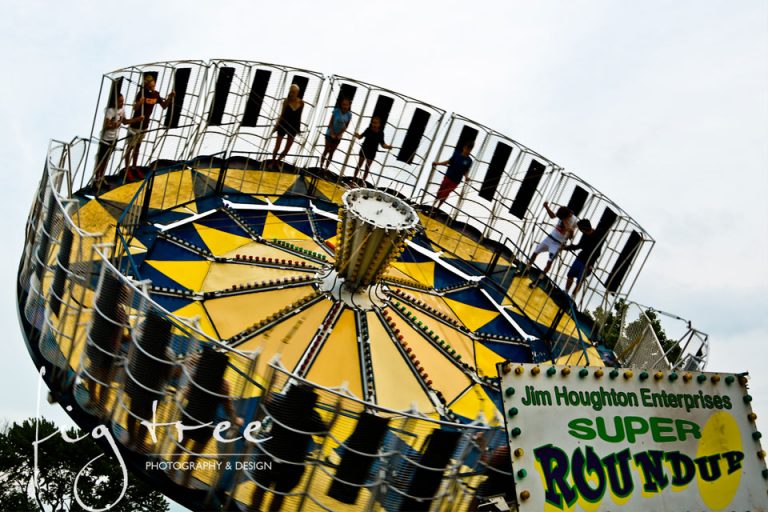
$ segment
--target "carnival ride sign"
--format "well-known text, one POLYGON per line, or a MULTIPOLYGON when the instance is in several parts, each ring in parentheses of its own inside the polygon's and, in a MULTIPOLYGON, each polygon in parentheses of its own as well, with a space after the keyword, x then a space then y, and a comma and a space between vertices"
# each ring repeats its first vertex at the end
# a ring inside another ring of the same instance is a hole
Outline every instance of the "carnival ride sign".
POLYGON ((516 489, 521 512, 586 511, 590 512, 619 510, 680 512, 685 511, 768 511, 768 471, 751 407, 745 376, 690 372, 661 372, 630 369, 584 368, 507 363, 499 365, 516 489))

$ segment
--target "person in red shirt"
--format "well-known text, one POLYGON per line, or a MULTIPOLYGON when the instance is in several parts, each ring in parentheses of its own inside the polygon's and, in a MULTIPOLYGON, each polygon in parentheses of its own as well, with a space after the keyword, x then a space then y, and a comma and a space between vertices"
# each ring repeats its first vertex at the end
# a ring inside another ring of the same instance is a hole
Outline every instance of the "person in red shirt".
POLYGON ((175 96, 175 91, 171 91, 167 97, 163 99, 155 89, 156 85, 154 76, 150 74, 145 74, 144 79, 144 86, 137 95, 133 106, 134 108, 133 115, 134 121, 128 127, 129 136, 126 143, 125 158, 126 170, 131 170, 131 162, 133 168, 137 167, 140 146, 145 134, 148 129, 152 113, 155 106, 159 104, 165 110, 175 96))

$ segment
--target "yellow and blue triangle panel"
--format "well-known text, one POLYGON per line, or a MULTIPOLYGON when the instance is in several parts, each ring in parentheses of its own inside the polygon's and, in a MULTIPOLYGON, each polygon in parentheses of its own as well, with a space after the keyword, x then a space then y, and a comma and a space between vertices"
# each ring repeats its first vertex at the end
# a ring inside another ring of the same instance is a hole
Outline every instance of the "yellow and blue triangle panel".
POLYGON ((258 242, 251 242, 247 244, 227 253, 222 255, 224 257, 232 258, 238 255, 243 256, 248 256, 283 259, 297 261, 305 261, 309 264, 309 268, 317 268, 317 264, 299 256, 287 252, 277 247, 273 247, 264 243, 258 242))
POLYGON ((432 244, 427 237, 420 232, 418 232, 411 238, 411 242, 431 251, 437 252, 441 251, 441 249, 432 244))
POLYGON ((303 179, 300 179, 295 182, 290 195, 283 195, 273 200, 274 205, 305 208, 309 208, 310 200, 307 196, 307 190, 305 185, 303 179), (299 194, 301 195, 294 195, 299 194))
POLYGON ((215 210, 223 206, 223 200, 221 196, 215 195, 213 196, 196 198, 195 203, 198 212, 206 212, 211 210, 215 210))
MULTIPOLYGON (((163 308, 169 311, 173 311, 181 309, 193 302, 193 300, 185 298, 173 296, 169 296, 150 293, 151 296, 154 301, 163 308)), ((178 288, 180 286, 176 285, 174 286, 178 288)))
POLYGON ((236 285, 243 285, 258 282, 296 276, 306 276, 306 273, 290 269, 284 269, 268 267, 262 267, 254 265, 238 263, 221 263, 213 262, 207 275, 203 283, 201 291, 220 291, 236 285))
POLYGON ((191 202, 181 206, 177 207, 172 211, 184 214, 191 215, 198 213, 197 206, 195 202, 191 202))
MULTIPOLYGON (((197 253, 184 247, 171 242, 163 238, 158 237, 150 247, 147 253, 146 258, 154 260, 169 261, 200 261, 205 259, 197 253)), ((206 247, 202 240, 197 241, 197 246, 204 249, 206 247)), ((184 236, 185 241, 190 237, 184 236)))
MULTIPOLYGON (((167 231, 167 233, 181 239, 198 248, 202 249, 206 249, 207 246, 193 223, 187 223, 175 227, 167 231)), ((194 252, 190 250, 186 250, 186 252, 194 252)), ((158 239, 159 241, 163 239, 158 239)))
POLYGON ((176 310, 171 310, 172 313, 178 317, 191 319, 196 318, 200 319, 198 323, 200 330, 209 336, 215 339, 220 339, 205 309, 199 301, 193 301, 176 310))
POLYGON ((192 169, 192 177, 195 197, 204 197, 214 193, 216 188, 218 177, 220 172, 218 168, 213 168, 209 169, 192 169))
POLYGON ((434 287, 437 289, 441 289, 466 284, 471 284, 470 282, 458 275, 450 271, 441 265, 435 265, 434 278, 434 287))
POLYGON ((187 289, 197 291, 201 289, 204 280, 211 266, 211 262, 206 260, 190 261, 171 261, 145 260, 144 267, 148 266, 153 268, 167 277, 180 284, 187 289))
POLYGON ((398 318, 395 313, 396 324, 410 347, 433 383, 434 388, 441 391, 447 400, 451 401, 465 389, 471 381, 458 366, 442 352, 436 348, 432 342, 424 338, 410 323, 398 318))
POLYGON ((119 219, 128 205, 127 204, 119 203, 103 199, 100 197, 95 199, 113 218, 115 221, 119 219))
POLYGON ((195 221, 195 222, 200 225, 222 231, 237 236, 249 238, 249 236, 247 232, 237 224, 235 220, 222 210, 218 210, 195 221))
POLYGON ((276 239, 289 241, 302 240, 311 240, 312 238, 301 231, 295 228, 290 224, 285 222, 273 213, 272 212, 268 212, 262 234, 263 237, 268 240, 276 239))
POLYGON ((477 420, 481 412, 483 414, 485 422, 491 426, 498 426, 499 411, 504 409, 492 396, 494 393, 490 389, 478 384, 474 384, 468 388, 459 398, 449 405, 450 410, 465 419, 468 423, 477 420))
POLYGON ((496 365, 508 359, 498 354, 480 342, 475 342, 475 353, 476 367, 480 376, 495 377, 499 376, 496 365))
POLYGON ((479 328, 477 332, 485 334, 500 336, 506 336, 514 338, 519 338, 520 334, 507 320, 504 316, 499 315, 495 319, 479 328))
POLYGON ((306 211, 296 212, 292 211, 288 212, 284 211, 273 211, 272 214, 298 231, 304 234, 308 238, 314 238, 314 233, 310 221, 307 215, 306 211))
POLYGON ((229 168, 224 182, 225 186, 239 193, 248 194, 270 194, 281 195, 291 188, 299 175, 257 170, 246 170, 229 168))
POLYGON ((434 287, 434 280, 435 262, 430 260, 425 262, 407 262, 395 261, 390 266, 405 274, 412 279, 428 287, 434 287))
POLYGON ((407 245, 406 245, 403 252, 398 259, 399 261, 406 262, 433 262, 434 260, 418 251, 413 249, 407 245))
POLYGON ((317 232, 318 239, 326 240, 335 237, 337 232, 337 221, 315 214, 311 212, 308 214, 313 216, 317 232))
MULTIPOLYGON (((532 358, 531 347, 524 343, 508 343, 482 340, 475 342, 476 352, 481 346, 493 352, 503 359, 511 361, 525 363, 532 362, 532 358)), ((495 368, 491 373, 485 375, 496 376, 495 368)))
POLYGON ((605 365, 596 348, 592 346, 588 346, 586 349, 586 356, 584 350, 578 348, 571 353, 563 355, 556 360, 556 364, 561 365, 573 365, 586 366, 588 361, 589 366, 604 367, 605 365))
POLYGON ((354 312, 350 309, 345 308, 311 367, 307 375, 308 380, 327 387, 338 387, 345 382, 349 391, 359 398, 364 398, 359 352, 359 348, 357 340, 357 331, 354 312))
MULTIPOLYGON (((151 209, 148 214, 148 221, 154 224, 167 225, 186 219, 193 215, 186 207, 180 207, 169 210, 155 210, 151 209)), ((194 202, 186 204, 196 208, 196 206, 194 202)))
POLYGON ((490 303, 475 289, 461 291, 444 297, 444 300, 455 313, 466 327, 473 332, 496 318, 500 313, 495 308, 489 309, 490 303), (463 292, 473 292, 477 292, 474 294, 463 292))
POLYGON ((236 211, 237 215, 248 227, 252 231, 257 234, 261 235, 263 232, 267 217, 267 211, 263 210, 256 210, 240 209, 236 211))
POLYGON ((234 234, 202 225, 194 222, 194 226, 208 250, 215 256, 221 256, 231 251, 239 248, 252 242, 251 238, 234 234))

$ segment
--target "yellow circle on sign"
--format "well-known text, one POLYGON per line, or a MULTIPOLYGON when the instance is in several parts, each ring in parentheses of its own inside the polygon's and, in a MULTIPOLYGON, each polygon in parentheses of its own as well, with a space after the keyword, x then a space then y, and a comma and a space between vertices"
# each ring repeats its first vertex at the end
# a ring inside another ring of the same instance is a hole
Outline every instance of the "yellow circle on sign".
MULTIPOLYGON (((730 451, 743 451, 740 431, 737 423, 730 413, 722 411, 711 416, 702 430, 702 436, 697 451, 697 458, 710 455, 720 454, 730 451)), ((700 471, 697 475, 698 488, 704 503, 712 510, 721 510, 728 506, 735 496, 738 489, 743 470, 738 470, 729 475, 727 474, 727 462, 721 458, 718 462, 721 472, 720 477, 714 481, 708 482, 702 479, 700 471)))

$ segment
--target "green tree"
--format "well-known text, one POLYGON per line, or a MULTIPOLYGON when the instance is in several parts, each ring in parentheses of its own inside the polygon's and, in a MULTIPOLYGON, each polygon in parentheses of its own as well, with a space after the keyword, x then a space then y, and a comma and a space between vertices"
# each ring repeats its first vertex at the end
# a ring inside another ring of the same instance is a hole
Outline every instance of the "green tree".
POLYGON ((614 305, 614 311, 606 310, 598 306, 594 312, 595 325, 601 328, 599 337, 608 348, 613 349, 621 336, 624 319, 628 305, 623 299, 618 299, 614 305))
MULTIPOLYGON (((29 419, 4 428, 0 434, 0 510, 36 511, 40 509, 38 502, 47 510, 76 512, 84 510, 76 501, 74 495, 74 484, 77 474, 93 459, 103 453, 94 440, 89 436, 75 443, 65 441, 55 424, 45 419, 29 419), (34 447, 36 422, 39 430, 36 438, 41 440, 52 434, 51 438, 38 444, 38 487, 33 487, 34 461, 34 447)), ((82 473, 78 482, 78 493, 82 501, 90 508, 104 508, 118 498, 122 489, 122 471, 119 463, 113 454, 106 454, 93 463, 82 473)), ((129 474, 127 490, 124 496, 111 510, 118 512, 143 511, 149 512, 169 510, 169 505, 162 495, 129 474)), ((65 433, 70 439, 79 438, 77 429, 71 429, 65 433)))

